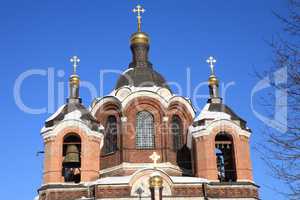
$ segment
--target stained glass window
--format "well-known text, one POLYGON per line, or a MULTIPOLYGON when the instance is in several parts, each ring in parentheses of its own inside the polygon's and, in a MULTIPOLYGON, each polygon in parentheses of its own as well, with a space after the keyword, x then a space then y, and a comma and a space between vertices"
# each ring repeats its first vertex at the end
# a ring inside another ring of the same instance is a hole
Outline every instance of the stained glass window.
POLYGON ((146 111, 141 111, 143 112, 139 112, 136 117, 136 147, 139 149, 150 149, 155 147, 155 136, 154 123, 154 119, 152 114, 146 111))

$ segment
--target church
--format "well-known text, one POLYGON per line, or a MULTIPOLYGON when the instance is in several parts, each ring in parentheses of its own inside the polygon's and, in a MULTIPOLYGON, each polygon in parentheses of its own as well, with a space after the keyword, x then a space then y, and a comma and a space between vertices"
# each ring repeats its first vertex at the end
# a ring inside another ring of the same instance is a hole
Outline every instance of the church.
POLYGON ((215 59, 211 56, 207 61, 211 68, 211 73, 208 77, 208 91, 210 96, 202 110, 196 111, 188 98, 175 95, 162 75, 156 71, 149 59, 150 39, 149 35, 141 30, 141 15, 145 10, 139 4, 133 11, 137 14, 138 24, 138 31, 132 34, 130 41, 130 46, 132 53, 132 60, 125 71, 120 76, 115 86, 109 95, 95 99, 88 109, 83 105, 83 101, 80 97, 80 78, 76 71, 80 61, 75 55, 71 60, 74 67, 74 71, 69 80, 69 96, 64 104, 51 116, 47 119, 40 133, 44 143, 44 158, 43 183, 38 190, 37 200, 113 200, 117 199, 124 200, 134 199, 165 200, 252 200, 259 199, 258 188, 253 179, 249 142, 251 131, 245 120, 238 116, 233 110, 223 103, 219 93, 219 80, 214 70, 215 59))

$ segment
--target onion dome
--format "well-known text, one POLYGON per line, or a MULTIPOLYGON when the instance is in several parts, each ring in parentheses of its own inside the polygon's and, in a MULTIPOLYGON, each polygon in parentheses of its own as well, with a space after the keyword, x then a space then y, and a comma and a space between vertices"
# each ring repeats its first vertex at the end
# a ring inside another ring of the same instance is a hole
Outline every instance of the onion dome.
POLYGON ((133 11, 138 13, 138 31, 133 34, 130 39, 130 43, 131 43, 130 47, 132 52, 132 62, 130 63, 128 68, 119 78, 116 85, 116 90, 124 86, 145 87, 154 87, 152 86, 162 87, 166 88, 170 90, 169 86, 167 85, 166 81, 163 76, 154 70, 152 65, 148 58, 148 56, 150 45, 150 36, 146 33, 141 31, 141 13, 146 12, 141 6, 137 6, 133 11))

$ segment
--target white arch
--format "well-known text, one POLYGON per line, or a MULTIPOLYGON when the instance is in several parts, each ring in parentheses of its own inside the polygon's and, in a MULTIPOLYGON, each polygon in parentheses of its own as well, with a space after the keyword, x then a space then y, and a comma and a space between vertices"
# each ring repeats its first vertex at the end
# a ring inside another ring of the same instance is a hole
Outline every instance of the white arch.
POLYGON ((120 100, 117 97, 113 96, 106 96, 102 98, 97 101, 96 102, 94 106, 92 107, 91 112, 92 116, 94 116, 94 118, 96 114, 100 107, 107 103, 111 102, 115 104, 120 108, 122 108, 122 104, 120 100))
POLYGON ((41 131, 42 136, 44 140, 51 137, 57 136, 60 132, 69 127, 75 127, 80 129, 84 132, 89 136, 93 136, 98 138, 102 138, 104 137, 102 131, 103 133, 104 128, 101 124, 99 127, 99 132, 91 130, 83 121, 74 119, 69 119, 71 120, 64 120, 55 126, 47 129, 47 128, 44 127, 41 131))
POLYGON ((150 90, 142 89, 144 90, 139 90, 132 92, 127 96, 125 98, 119 99, 118 96, 108 96, 104 97, 96 102, 91 111, 92 115, 95 116, 99 108, 103 105, 108 102, 112 102, 119 106, 122 110, 128 106, 134 99, 141 97, 148 97, 156 100, 160 102, 162 106, 166 109, 168 109, 172 103, 177 102, 179 102, 186 107, 189 113, 191 114, 192 118, 195 118, 195 114, 196 114, 195 110, 189 100, 183 97, 179 96, 170 96, 164 97, 157 93, 157 92, 150 90))
POLYGON ((235 131, 238 135, 242 135, 248 138, 250 138, 251 134, 252 133, 248 131, 241 128, 239 125, 228 119, 218 119, 220 120, 215 120, 210 123, 207 125, 203 126, 199 126, 195 127, 191 126, 189 130, 188 137, 187 145, 191 150, 192 146, 192 142, 193 138, 198 138, 198 137, 210 135, 213 129, 217 127, 228 126, 234 129, 235 131))

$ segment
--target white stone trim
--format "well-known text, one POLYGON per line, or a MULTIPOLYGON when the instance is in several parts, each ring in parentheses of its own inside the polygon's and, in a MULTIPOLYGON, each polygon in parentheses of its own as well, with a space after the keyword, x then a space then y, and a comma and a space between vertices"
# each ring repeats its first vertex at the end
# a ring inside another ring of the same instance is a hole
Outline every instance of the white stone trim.
POLYGON ((204 183, 207 183, 212 182, 208 180, 203 178, 193 177, 174 176, 170 176, 165 172, 161 169, 157 168, 158 169, 152 168, 144 168, 135 172, 131 175, 127 176, 117 176, 107 177, 101 178, 93 182, 88 182, 84 184, 87 185, 87 186, 95 184, 104 185, 127 185, 131 183, 132 179, 136 177, 139 174, 143 174, 143 172, 148 170, 155 171, 154 173, 162 174, 160 173, 162 173, 169 177, 172 183, 172 184, 181 185, 187 185, 185 184, 192 185, 200 185, 204 183))
POLYGON ((248 182, 254 184, 256 184, 253 180, 243 179, 239 179, 235 182, 248 182))
POLYGON ((127 122, 128 118, 126 117, 121 117, 121 121, 123 122, 127 122))
POLYGON ((197 121, 205 119, 211 119, 215 120, 222 119, 226 119, 230 120, 231 118, 232 117, 228 114, 224 112, 220 112, 210 111, 209 110, 210 103, 207 103, 203 108, 200 113, 198 117, 194 120, 197 121))
POLYGON ((165 98, 161 96, 154 92, 145 90, 140 90, 142 91, 137 91, 132 93, 128 96, 122 101, 122 107, 124 108, 133 100, 139 97, 149 97, 158 100, 166 109, 168 106, 168 99, 165 98))
MULTIPOLYGON (((133 100, 136 98, 141 97, 147 97, 155 99, 159 101, 165 109, 168 109, 171 104, 176 101, 180 102, 181 104, 185 105, 189 113, 191 114, 192 118, 195 118, 195 110, 192 105, 190 101, 190 100, 180 96, 172 96, 170 92, 170 96, 162 96, 157 92, 162 88, 156 87, 130 87, 131 93, 127 96, 124 98, 120 98, 117 96, 106 96, 98 100, 94 106, 91 111, 91 113, 94 117, 100 107, 104 104, 111 101, 115 103, 120 106, 122 110, 133 100)), ((117 93, 120 89, 115 92, 117 93)))
POLYGON ((63 105, 53 114, 47 119, 46 118, 46 122, 48 122, 54 119, 61 113, 64 108, 65 108, 66 104, 63 105))
POLYGON ((154 167, 155 167, 160 170, 164 171, 164 169, 168 169, 176 171, 181 173, 182 171, 179 167, 168 162, 162 163, 157 163, 156 165, 152 163, 127 163, 125 162, 121 164, 113 167, 101 170, 100 169, 100 174, 104 174, 120 169, 136 169, 136 170, 148 168, 154 169, 154 167))
POLYGON ((192 142, 193 138, 197 138, 202 136, 206 136, 210 135, 213 129, 217 127, 223 128, 221 127, 225 126, 229 126, 235 129, 235 131, 238 135, 242 135, 248 138, 250 138, 251 134, 252 133, 248 131, 243 129, 231 120, 227 119, 217 119, 219 120, 214 120, 210 123, 206 125, 202 126, 199 126, 195 127, 191 126, 189 129, 187 141, 187 145, 191 150, 192 146, 192 142))
POLYGON ((94 131, 92 130, 82 121, 80 120, 70 119, 68 120, 64 120, 55 126, 50 128, 44 128, 41 130, 41 134, 44 140, 51 137, 57 136, 60 132, 66 128, 71 127, 75 127, 79 128, 84 132, 88 134, 89 136, 93 136, 98 138, 102 138, 104 137, 102 133, 101 133, 104 129, 104 127, 103 126, 99 126, 99 132, 94 131))
POLYGON ((163 118, 163 122, 168 122, 169 121, 169 117, 165 116, 163 118))
POLYGON ((186 107, 191 114, 192 114, 192 118, 194 119, 195 117, 196 111, 192 104, 191 100, 187 98, 180 96, 174 96, 170 99, 169 104, 170 106, 172 103, 177 101, 181 103, 186 106, 186 107))
POLYGON ((112 102, 121 107, 121 101, 117 98, 114 96, 105 96, 105 97, 94 100, 95 101, 95 105, 92 107, 91 111, 91 115, 95 117, 96 113, 99 109, 102 106, 106 103, 112 102))

